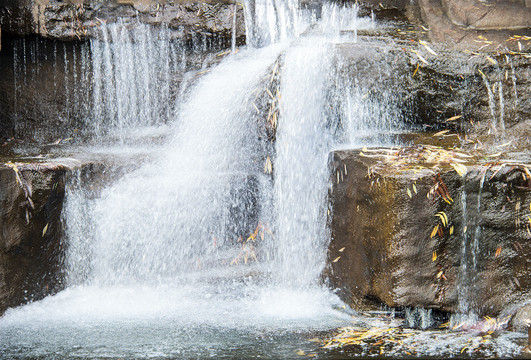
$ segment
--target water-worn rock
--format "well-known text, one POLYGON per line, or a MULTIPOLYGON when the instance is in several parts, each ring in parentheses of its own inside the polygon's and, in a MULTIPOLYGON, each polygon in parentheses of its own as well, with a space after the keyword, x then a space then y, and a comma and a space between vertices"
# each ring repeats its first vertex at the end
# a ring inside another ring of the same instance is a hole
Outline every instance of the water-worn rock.
POLYGON ((57 290, 60 285, 61 255, 60 246, 62 227, 60 214, 65 193, 65 167, 58 165, 45 163, 41 164, 9 164, 0 166, 0 303, 0 314, 8 307, 43 297, 57 290))
MULTIPOLYGON (((395 104, 402 110, 402 121, 421 125, 426 129, 448 128, 465 130, 472 133, 497 132, 517 126, 520 122, 528 120, 531 113, 531 102, 525 100, 531 96, 531 68, 528 58, 522 55, 512 55, 474 54, 455 50, 448 46, 437 44, 422 45, 422 39, 400 39, 401 34, 378 33, 376 29, 374 33, 361 33, 358 37, 358 42, 338 45, 339 60, 338 64, 339 72, 347 73, 348 82, 355 78, 356 88, 367 94, 369 100, 374 98, 380 103, 395 104)), ((344 84, 338 84, 338 88, 343 88, 344 84)))
POLYGON ((107 3, 96 2, 84 4, 80 2, 72 3, 52 0, 43 2, 15 2, 8 6, 0 7, 0 27, 7 33, 20 36, 34 34, 53 39, 66 41, 87 39, 99 35, 97 27, 103 23, 115 23, 123 20, 127 22, 136 21, 147 24, 158 25, 164 24, 172 30, 172 37, 186 42, 195 40, 199 34, 206 38, 214 39, 230 45, 233 29, 241 42, 245 34, 245 25, 243 15, 243 6, 222 0, 201 2, 181 1, 164 3, 140 1, 123 1, 115 3, 107 3), (236 18, 234 27, 234 15, 236 11, 236 18))
POLYGON ((496 4, 491 4, 477 0, 419 0, 418 2, 421 12, 422 19, 429 27, 430 39, 436 42, 442 42, 459 49, 496 51, 505 52, 509 50, 518 51, 529 49, 531 45, 529 41, 522 41, 519 46, 517 41, 508 41, 515 36, 527 36, 531 35, 530 23, 531 9, 523 4, 513 3, 509 1, 496 1, 496 4))
POLYGON ((338 289, 344 300, 358 308, 372 308, 384 305, 392 307, 420 307, 452 312, 474 310, 480 314, 497 315, 511 304, 529 300, 531 249, 529 240, 531 236, 529 218, 531 211, 531 176, 524 166, 469 165, 467 175, 462 177, 452 168, 446 165, 435 171, 412 168, 406 171, 393 171, 391 163, 374 167, 378 160, 360 155, 360 150, 338 151, 331 154, 332 168, 330 197, 332 211, 330 220, 332 239, 329 249, 329 273, 331 284, 338 289))
POLYGON ((0 315, 9 307, 13 307, 42 298, 63 289, 65 285, 65 250, 67 245, 65 241, 62 211, 67 188, 74 189, 83 189, 84 195, 91 198, 98 197, 105 186, 137 168, 147 158, 139 157, 123 159, 116 156, 111 157, 98 155, 90 158, 79 154, 78 159, 65 158, 41 162, 14 163, 9 161, 0 165, 0 315))

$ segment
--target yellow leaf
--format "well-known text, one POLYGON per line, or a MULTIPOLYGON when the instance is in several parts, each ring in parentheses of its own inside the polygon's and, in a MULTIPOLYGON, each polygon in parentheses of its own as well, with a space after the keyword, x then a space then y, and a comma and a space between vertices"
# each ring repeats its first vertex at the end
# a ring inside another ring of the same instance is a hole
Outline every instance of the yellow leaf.
POLYGON ((415 184, 412 185, 412 186, 415 193, 416 194, 418 194, 418 192, 415 184))
POLYGON ((433 135, 433 137, 440 136, 441 136, 449 132, 451 130, 442 130, 444 131, 437 132, 437 133, 433 135))
POLYGON ((443 225, 444 226, 446 227, 448 224, 448 218, 444 211, 440 211, 442 212, 438 212, 435 216, 439 217, 440 218, 443 225))
POLYGON ((418 62, 415 70, 412 76, 413 78, 415 76, 418 71, 420 65, 418 62))
POLYGON ((337 251, 342 252, 345 250, 345 247, 342 248, 337 251))
POLYGON ((438 54, 430 48, 427 44, 427 43, 422 40, 419 40, 419 43, 425 47, 427 51, 436 56, 438 56, 438 54))
POLYGON ((463 177, 464 176, 467 174, 467 168, 465 165, 456 163, 451 163, 451 165, 458 174, 463 177))
POLYGON ((264 173, 268 174, 272 173, 272 165, 271 160, 269 156, 268 155, 264 166, 264 173))
POLYGON ((454 121, 459 119, 463 117, 463 115, 458 115, 451 117, 446 120, 446 122, 454 121))
POLYGON ((48 225, 47 223, 43 229, 42 233, 42 237, 44 237, 48 229, 48 225))
POLYGON ((463 233, 466 233, 467 229, 467 226, 465 226, 463 230, 463 233))
POLYGON ((296 354, 301 356, 305 355, 305 352, 302 350, 298 350, 297 349, 296 354))
POLYGON ((426 64, 429 64, 417 51, 413 50, 411 50, 420 60, 426 64))
POLYGON ((436 277, 438 279, 443 275, 443 271, 441 271, 443 270, 439 271, 436 277))
POLYGON ((437 255, 435 250, 432 254, 432 261, 435 262, 437 258, 437 255))
POLYGON ((494 59, 489 56, 486 56, 487 60, 491 62, 491 63, 495 65, 499 63, 494 59))
POLYGON ((433 228, 430 238, 433 238, 437 233, 439 226, 438 224, 433 228))
POLYGON ((340 258, 340 256, 336 258, 332 261, 334 263, 338 262, 338 261, 340 258))
POLYGON ((410 198, 412 198, 412 194, 409 188, 407 188, 407 193, 410 198))
POLYGON ((454 231, 454 226, 451 226, 449 231, 450 235, 452 235, 454 231))

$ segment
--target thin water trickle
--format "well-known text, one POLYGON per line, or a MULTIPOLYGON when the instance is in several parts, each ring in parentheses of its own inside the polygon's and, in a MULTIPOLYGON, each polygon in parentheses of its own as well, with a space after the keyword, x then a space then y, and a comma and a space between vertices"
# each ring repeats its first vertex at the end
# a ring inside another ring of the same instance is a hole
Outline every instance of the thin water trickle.
POLYGON ((147 25, 136 23, 131 31, 126 24, 118 23, 110 25, 100 25, 101 40, 95 39, 91 40, 92 57, 91 62, 93 74, 92 92, 94 109, 90 121, 87 125, 93 126, 96 134, 101 136, 106 132, 111 132, 123 141, 127 131, 139 126, 160 125, 170 121, 172 114, 170 92, 171 74, 169 65, 177 61, 175 52, 170 52, 169 36, 168 29, 163 27, 155 29, 147 25))

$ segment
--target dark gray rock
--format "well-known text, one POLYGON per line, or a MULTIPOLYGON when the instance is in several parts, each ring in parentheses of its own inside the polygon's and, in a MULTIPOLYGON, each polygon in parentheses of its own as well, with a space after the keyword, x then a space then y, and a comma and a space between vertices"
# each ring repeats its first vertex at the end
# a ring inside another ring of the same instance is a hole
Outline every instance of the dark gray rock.
POLYGON ((8 307, 17 305, 43 297, 56 291, 61 287, 61 263, 62 259, 61 244, 62 226, 60 217, 65 190, 65 167, 51 164, 21 164, 20 163, 0 166, 0 176, 1 180, 0 196, 0 314, 8 307))
POLYGON ((19 36, 25 36, 34 34, 53 39, 66 41, 79 40, 84 40, 98 35, 97 27, 102 23, 113 23, 122 19, 155 25, 166 25, 173 29, 171 37, 185 41, 192 41, 197 34, 221 40, 230 45, 233 28, 233 17, 236 10, 236 33, 241 43, 245 35, 245 25, 242 6, 224 1, 199 2, 181 1, 162 3, 156 3, 141 1, 133 1, 113 3, 68 3, 53 0, 42 4, 35 2, 22 6, 20 2, 15 4, 18 6, 0 7, 0 27, 7 33, 19 36))

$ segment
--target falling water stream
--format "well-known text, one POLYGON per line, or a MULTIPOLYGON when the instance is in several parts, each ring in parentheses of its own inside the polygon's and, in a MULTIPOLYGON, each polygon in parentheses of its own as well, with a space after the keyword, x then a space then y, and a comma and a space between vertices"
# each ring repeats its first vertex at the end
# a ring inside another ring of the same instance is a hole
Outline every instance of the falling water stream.
MULTIPOLYGON (((281 358, 297 356, 295 351, 318 352, 318 345, 307 340, 315 334, 352 323, 351 312, 322 281, 321 275, 325 265, 329 234, 326 226, 329 152, 335 148, 362 145, 365 134, 387 134, 402 127, 395 108, 367 97, 368 92, 334 70, 340 61, 334 45, 342 40, 339 31, 375 26, 373 19, 358 19, 356 7, 322 6, 323 22, 302 35, 319 16, 299 10, 297 2, 276 0, 245 3, 248 46, 226 57, 219 65, 210 68, 175 98, 169 97, 173 74, 183 67, 184 52, 170 42, 166 28, 155 30, 139 23, 131 29, 118 25, 101 26, 101 37, 90 42, 90 54, 83 49, 82 65, 93 72, 92 107, 87 110, 95 131, 102 136, 110 133, 123 143, 125 130, 168 124, 163 151, 97 194, 87 191, 79 177, 71 180, 64 209, 67 247, 65 262, 67 288, 58 294, 6 312, 0 320, 0 352, 11 358, 251 358, 258 357, 281 358), (265 121, 257 106, 261 100, 257 94, 273 97, 279 112, 275 144, 271 143, 256 124, 265 121), (329 100, 339 103, 334 116, 330 116, 329 100), (267 161, 271 161, 271 171, 267 171, 267 161)), ((437 344, 426 342, 422 351, 428 354, 446 349, 457 336, 437 344)), ((373 136, 372 143, 389 143, 389 137, 373 136)), ((506 353, 516 352, 516 345, 506 346, 506 353)), ((431 321, 422 317, 426 328, 431 321)))

